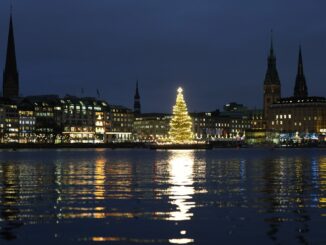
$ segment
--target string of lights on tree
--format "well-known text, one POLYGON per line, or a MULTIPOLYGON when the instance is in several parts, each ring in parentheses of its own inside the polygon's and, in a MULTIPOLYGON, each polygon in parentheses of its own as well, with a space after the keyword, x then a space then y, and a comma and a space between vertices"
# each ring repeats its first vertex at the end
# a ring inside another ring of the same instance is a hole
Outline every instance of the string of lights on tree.
POLYGON ((176 100, 176 104, 173 107, 173 113, 172 118, 170 122, 170 127, 169 134, 170 140, 174 143, 187 143, 192 141, 193 139, 192 126, 192 121, 190 116, 189 116, 186 103, 184 99, 183 92, 183 90, 180 86, 177 91, 178 92, 176 100))

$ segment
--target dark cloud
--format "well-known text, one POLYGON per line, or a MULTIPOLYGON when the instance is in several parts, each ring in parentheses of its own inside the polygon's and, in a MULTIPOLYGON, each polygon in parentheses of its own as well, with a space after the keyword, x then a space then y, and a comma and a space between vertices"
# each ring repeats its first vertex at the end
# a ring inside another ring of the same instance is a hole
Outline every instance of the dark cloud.
MULTIPOLYGON (((249 0, 193 0, 158 1, 146 0, 62 0, 51 1, 37 0, 21 1, 15 0, 14 5, 14 20, 17 52, 21 81, 21 91, 24 95, 45 93, 72 94, 79 95, 82 87, 89 96, 96 96, 96 88, 100 88, 102 96, 112 103, 122 104, 131 107, 136 78, 140 80, 140 88, 143 110, 148 111, 170 111, 175 98, 175 89, 180 85, 184 86, 189 109, 195 111, 215 109, 230 101, 236 101, 254 107, 261 107, 262 97, 262 84, 266 68, 266 61, 270 37, 270 28, 274 29, 275 47, 284 96, 292 94, 296 69, 298 46, 300 42, 303 46, 304 64, 310 94, 325 96, 326 86, 326 44, 326 23, 325 16, 326 2, 322 0, 306 1, 277 0, 273 1, 249 0)), ((7 34, 10 0, 2 0, 0 4, 0 66, 3 67, 7 34)))

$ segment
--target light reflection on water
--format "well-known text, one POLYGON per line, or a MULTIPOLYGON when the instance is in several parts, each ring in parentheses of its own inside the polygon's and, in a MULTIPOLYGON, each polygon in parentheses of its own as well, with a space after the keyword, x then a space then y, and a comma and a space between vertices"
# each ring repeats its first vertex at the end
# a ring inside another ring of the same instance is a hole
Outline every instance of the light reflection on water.
POLYGON ((177 210, 170 213, 170 217, 167 219, 178 221, 186 220, 190 220, 193 214, 188 211, 195 206, 195 202, 191 201, 193 193, 195 192, 193 184, 194 183, 193 179, 194 157, 194 151, 188 150, 190 151, 173 151, 168 161, 168 165, 169 173, 170 177, 169 182, 171 186, 168 190, 170 199, 172 204, 177 206, 177 210))
POLYGON ((326 243, 326 239, 322 231, 326 221, 326 152, 313 150, 289 150, 285 151, 251 150, 176 151, 114 150, 66 150, 62 151, 50 150, 30 151, 2 151, 0 157, 0 242, 9 241, 13 244, 24 244, 25 239, 32 242, 39 238, 54 244, 59 243, 68 244, 74 243, 111 242, 127 244, 132 243, 165 243, 186 244, 190 243, 215 244, 217 234, 221 243, 238 243, 239 239, 245 243, 275 244, 303 244, 326 243), (255 241, 249 234, 255 229, 255 241))

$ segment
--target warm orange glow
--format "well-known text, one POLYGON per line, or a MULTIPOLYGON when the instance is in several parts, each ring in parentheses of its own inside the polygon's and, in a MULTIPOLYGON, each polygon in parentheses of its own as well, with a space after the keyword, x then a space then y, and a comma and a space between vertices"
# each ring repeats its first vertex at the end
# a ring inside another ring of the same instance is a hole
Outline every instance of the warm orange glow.
POLYGON ((105 159, 99 158, 101 159, 97 159, 95 165, 95 189, 94 193, 95 199, 104 199, 105 195, 105 159))

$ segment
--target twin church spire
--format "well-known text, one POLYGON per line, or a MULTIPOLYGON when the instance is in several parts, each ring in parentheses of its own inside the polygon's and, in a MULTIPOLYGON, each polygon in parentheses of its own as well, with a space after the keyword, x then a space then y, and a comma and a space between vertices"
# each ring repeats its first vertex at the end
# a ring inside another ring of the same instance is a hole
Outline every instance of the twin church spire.
MULTIPOLYGON (((276 57, 274 52, 273 41, 273 35, 271 38, 271 45, 269 54, 268 59, 268 65, 264 81, 264 119, 268 120, 269 109, 270 105, 278 101, 281 97, 281 85, 277 69, 276 62, 276 57)), ((296 78, 295 82, 294 93, 293 97, 297 98, 304 98, 308 96, 308 91, 304 74, 302 54, 301 46, 300 45, 299 50, 298 65, 296 78)))

